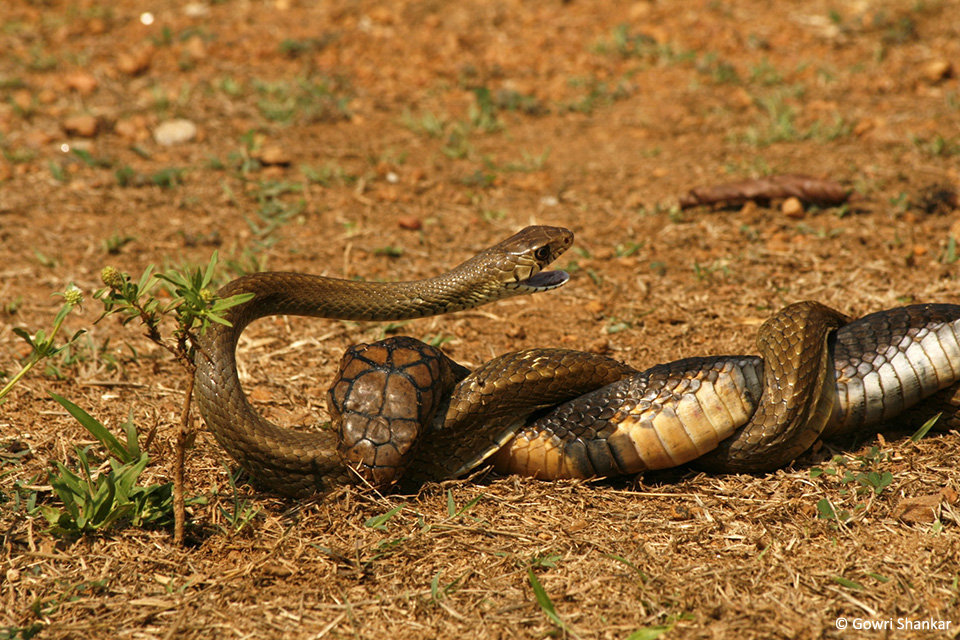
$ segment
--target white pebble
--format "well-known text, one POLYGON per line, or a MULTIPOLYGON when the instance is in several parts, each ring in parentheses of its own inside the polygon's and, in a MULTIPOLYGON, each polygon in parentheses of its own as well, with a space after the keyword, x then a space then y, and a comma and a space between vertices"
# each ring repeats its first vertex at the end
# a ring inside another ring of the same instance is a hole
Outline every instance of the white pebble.
POLYGON ((169 146, 189 141, 196 137, 197 133, 197 127, 193 122, 185 119, 177 119, 160 123, 153 132, 154 138, 159 145, 169 146))

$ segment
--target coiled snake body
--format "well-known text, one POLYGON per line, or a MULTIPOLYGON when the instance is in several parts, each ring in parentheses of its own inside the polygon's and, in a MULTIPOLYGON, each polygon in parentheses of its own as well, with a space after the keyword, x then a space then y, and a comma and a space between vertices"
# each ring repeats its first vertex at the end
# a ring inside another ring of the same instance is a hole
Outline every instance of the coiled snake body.
POLYGON ((526 228, 438 277, 414 282, 389 283, 350 281, 297 273, 258 273, 236 279, 217 292, 221 299, 240 294, 254 294, 253 298, 227 310, 224 317, 231 325, 212 325, 202 338, 196 362, 195 385, 198 409, 219 443, 252 476, 280 493, 293 495, 327 489, 353 477, 338 457, 336 436, 328 431, 305 433, 282 428, 264 419, 250 404, 242 390, 237 374, 235 349, 241 332, 252 321, 270 315, 299 315, 354 320, 400 320, 454 312, 503 298, 555 288, 565 283, 569 276, 562 271, 541 271, 573 243, 573 233, 563 228, 537 226, 526 228))
POLYGON ((225 317, 233 326, 216 326, 203 337, 195 375, 199 409, 219 442, 250 474, 281 494, 299 495, 360 478, 379 487, 403 477, 420 480, 456 477, 489 459, 498 471, 548 478, 609 476, 674 466, 695 460, 707 468, 729 471, 763 471, 787 464, 819 439, 878 424, 960 380, 960 305, 916 305, 872 314, 852 322, 818 303, 804 302, 788 306, 761 327, 757 341, 761 356, 721 356, 683 360, 639 372, 610 358, 563 349, 532 349, 498 357, 470 373, 438 350, 406 337, 348 349, 330 393, 329 406, 340 432, 298 432, 273 425, 258 414, 245 398, 236 373, 235 349, 241 330, 255 318, 278 313, 361 320, 395 320, 456 311, 508 296, 555 288, 567 281, 566 273, 539 271, 573 243, 569 230, 531 226, 437 278, 411 283, 367 283, 287 273, 254 274, 229 283, 218 295, 255 294, 253 299, 230 309, 225 317))
POLYGON ((765 372, 771 357, 725 356, 687 359, 653 367, 564 404, 528 424, 494 456, 494 467, 501 472, 520 472, 542 478, 610 476, 671 467, 695 460, 704 467, 726 471, 764 472, 791 462, 817 439, 842 436, 886 422, 925 399, 933 397, 932 407, 956 411, 952 397, 960 380, 960 306, 949 304, 920 304, 873 313, 840 327, 828 341, 829 350, 825 420, 801 423, 800 429, 808 432, 785 449, 775 428, 769 435, 745 428, 762 405, 765 372))

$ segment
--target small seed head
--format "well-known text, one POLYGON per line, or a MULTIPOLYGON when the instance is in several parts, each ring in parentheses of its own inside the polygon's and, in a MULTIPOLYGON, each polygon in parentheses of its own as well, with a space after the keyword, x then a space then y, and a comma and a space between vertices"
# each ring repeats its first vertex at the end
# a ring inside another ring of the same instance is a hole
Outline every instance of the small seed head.
POLYGON ((75 287, 70 287, 63 293, 65 302, 73 306, 80 305, 83 301, 83 294, 81 290, 75 287))
POLYGON ((123 283, 123 278, 119 270, 111 266, 105 266, 101 272, 101 280, 105 285, 114 289, 118 289, 122 287, 123 283))
POLYGON ((214 300, 215 294, 208 289, 205 288, 200 290, 200 297, 204 302, 208 304, 214 300))

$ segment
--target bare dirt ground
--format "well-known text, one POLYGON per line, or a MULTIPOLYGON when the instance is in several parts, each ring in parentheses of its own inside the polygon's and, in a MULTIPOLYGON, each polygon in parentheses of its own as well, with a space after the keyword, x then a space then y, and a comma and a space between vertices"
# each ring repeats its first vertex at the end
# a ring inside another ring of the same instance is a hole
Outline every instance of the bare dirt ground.
POLYGON ((142 435, 155 430, 144 483, 169 480, 172 437, 187 380, 169 355, 111 319, 95 325, 99 303, 89 297, 107 263, 138 275, 146 268, 204 264, 219 250, 222 281, 245 271, 268 268, 372 279, 413 279, 437 273, 530 223, 559 225, 576 231, 577 246, 559 261, 575 278, 561 290, 396 328, 283 317, 260 322, 246 332, 242 345, 244 383, 258 407, 275 421, 312 427, 327 420, 324 394, 345 346, 396 331, 439 340, 453 357, 471 366, 518 347, 559 346, 605 351, 640 368, 687 356, 751 352, 756 325, 786 303, 813 298, 854 316, 915 301, 957 301, 957 189, 960 183, 960 3, 955 0, 795 2, 496 2, 237 0, 217 2, 11 0, 0 5, 0 367, 9 378, 29 351, 11 328, 48 329, 62 300, 50 296, 72 282, 89 295, 83 312, 70 315, 65 329, 89 331, 79 343, 24 379, 0 409, 0 637, 245 638, 518 638, 552 636, 591 638, 685 638, 958 637, 960 435, 951 431, 914 442, 897 430, 840 449, 823 445, 785 470, 763 475, 711 476, 684 469, 622 481, 549 483, 487 476, 425 488, 418 496, 379 495, 357 488, 306 501, 283 501, 242 483, 234 502, 225 454, 205 431, 189 454, 187 492, 209 501, 195 507, 185 549, 173 545, 168 531, 130 527, 72 540, 56 537, 25 503, 56 504, 46 476, 54 461, 76 465, 74 446, 92 439, 48 394, 61 393, 117 431, 130 412, 142 435), (856 192, 848 207, 783 212, 777 202, 722 210, 676 208, 677 197, 695 186, 786 171, 834 178, 856 192), (168 146, 156 142, 163 123, 183 118, 197 126, 195 138, 168 146), (901 513, 910 499, 932 497, 933 511, 901 513), (902 627, 929 620, 952 623, 945 631, 902 627), (253 519, 239 528, 228 517, 239 510, 253 519), (891 627, 860 631, 857 620, 891 627), (823 517, 826 499, 839 517, 823 517))

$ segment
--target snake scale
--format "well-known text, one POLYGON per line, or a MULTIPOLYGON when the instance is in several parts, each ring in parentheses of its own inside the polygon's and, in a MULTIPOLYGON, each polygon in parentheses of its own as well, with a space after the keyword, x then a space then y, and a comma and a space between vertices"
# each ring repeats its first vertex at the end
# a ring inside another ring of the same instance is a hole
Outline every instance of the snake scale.
POLYGON ((744 429, 761 404, 766 363, 762 357, 740 355, 691 358, 656 366, 561 405, 523 427, 493 458, 494 467, 501 473, 522 473, 545 479, 607 476, 667 468, 694 461, 708 469, 751 472, 768 471, 788 463, 819 437, 834 438, 885 423, 920 402, 942 392, 933 407, 955 411, 950 398, 960 380, 960 304, 920 304, 873 313, 840 327, 832 337, 828 397, 829 412, 820 432, 808 434, 799 447, 779 451, 776 436, 756 447, 763 437, 744 429), (712 459, 710 453, 720 450, 722 454, 712 459))
POLYGON ((820 438, 846 434, 881 423, 960 381, 960 305, 915 305, 872 314, 853 321, 813 301, 791 304, 763 324, 758 333, 759 356, 734 355, 684 359, 640 372, 609 357, 562 349, 535 349, 505 354, 486 363, 472 373, 434 348, 408 337, 350 347, 331 388, 328 405, 339 431, 302 432, 281 428, 262 418, 247 401, 237 377, 235 354, 238 337, 248 323, 265 315, 284 314, 360 320, 396 320, 452 312, 502 298, 560 287, 569 277, 561 271, 540 271, 573 243, 572 232, 555 227, 529 227, 439 277, 404 283, 359 282, 293 273, 258 273, 235 280, 217 293, 221 297, 253 292, 254 298, 227 311, 228 326, 215 325, 202 339, 195 376, 199 409, 218 441, 252 476, 281 494, 300 495, 360 479, 375 486, 386 486, 400 479, 416 481, 457 477, 489 459, 497 471, 547 479, 628 474, 687 463, 722 471, 765 471, 789 463, 820 438))
POLYGON ((228 309, 222 316, 230 325, 214 324, 201 338, 196 362, 195 387, 198 409, 219 443, 252 477, 280 493, 293 495, 326 490, 354 477, 338 456, 336 435, 328 431, 298 432, 269 423, 251 406, 242 389, 236 367, 236 347, 241 333, 252 320, 272 315, 298 315, 353 320, 403 320, 460 311, 503 298, 551 289, 562 285, 570 278, 565 272, 542 270, 573 244, 573 233, 566 229, 532 225, 441 275, 420 281, 391 283, 344 280, 298 273, 278 272, 256 273, 233 280, 218 291, 220 299, 242 294, 254 294, 253 298, 228 309))

